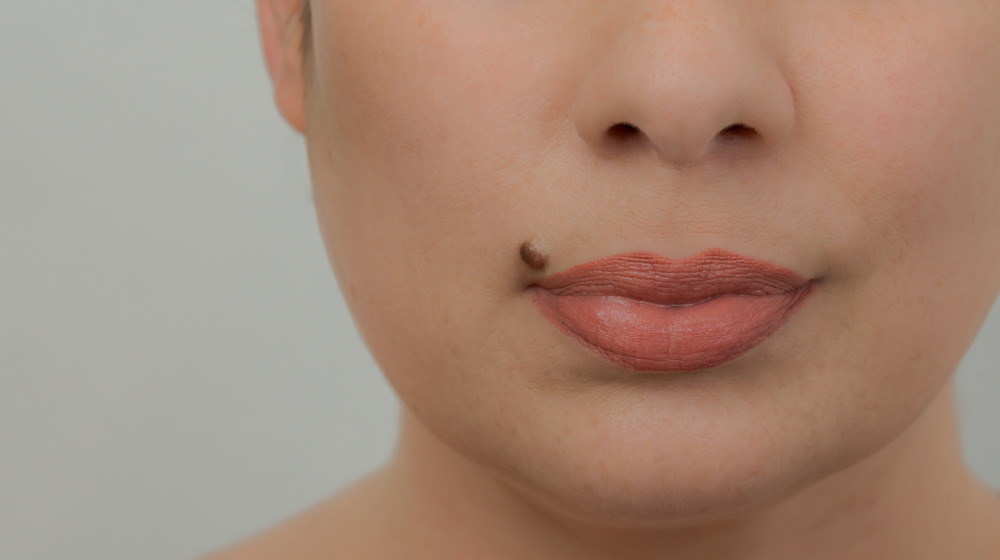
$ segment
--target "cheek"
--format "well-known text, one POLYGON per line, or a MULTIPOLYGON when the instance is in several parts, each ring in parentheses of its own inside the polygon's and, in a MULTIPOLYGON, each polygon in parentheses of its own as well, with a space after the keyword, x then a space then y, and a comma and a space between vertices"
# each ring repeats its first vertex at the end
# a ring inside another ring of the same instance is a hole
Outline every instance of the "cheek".
POLYGON ((546 107, 531 91, 537 84, 526 67, 536 55, 516 43, 516 34, 476 39, 477 19, 460 8, 430 15, 419 2, 343 2, 324 7, 317 36, 326 41, 318 55, 317 78, 310 102, 310 155, 317 208, 331 260, 359 327, 390 379, 400 372, 434 371, 446 363, 471 361, 491 337, 490 329, 510 311, 504 305, 515 291, 512 270, 518 270, 520 244, 535 236, 536 206, 529 201, 532 185, 539 185, 546 154, 522 146, 538 144, 546 107))
MULTIPOLYGON (((856 217, 848 222, 866 230, 874 241, 870 249, 880 257, 907 258, 901 253, 938 246, 961 252, 965 243, 995 230, 998 188, 998 129, 1000 125, 1000 46, 995 31, 1000 25, 995 14, 986 22, 976 22, 986 13, 959 2, 955 11, 937 10, 932 21, 922 21, 912 15, 897 24, 910 31, 894 32, 881 39, 871 28, 829 25, 825 39, 813 40, 811 51, 826 51, 825 59, 806 55, 799 65, 818 64, 812 75, 820 77, 804 95, 804 119, 815 134, 816 158, 830 175, 836 191, 829 194, 836 207, 856 217)), ((843 218, 836 212, 827 213, 836 219, 843 218)))
POLYGON ((509 116, 530 113, 529 78, 516 68, 518 51, 512 39, 475 41, 475 20, 458 8, 447 13, 431 13, 423 3, 391 2, 377 4, 344 2, 325 11, 324 45, 312 110, 323 152, 313 154, 321 171, 326 171, 330 179, 319 183, 322 195, 336 201, 331 220, 354 232, 365 231, 382 251, 398 251, 403 235, 408 256, 419 255, 440 268, 480 257, 486 238, 517 233, 521 227, 515 216, 538 160, 516 148, 532 134, 509 116))
POLYGON ((883 389, 906 387, 926 399, 953 369, 971 341, 997 291, 1000 272, 997 255, 1000 242, 1000 175, 998 169, 1000 114, 1000 42, 996 42, 997 21, 977 23, 967 18, 976 17, 967 6, 942 16, 939 22, 910 21, 913 31, 876 39, 848 24, 817 29, 798 64, 814 66, 813 81, 804 86, 801 116, 813 153, 798 170, 805 184, 818 173, 828 178, 814 197, 809 220, 824 237, 818 240, 831 273, 826 293, 831 297, 821 332, 837 334, 820 349, 828 359, 865 374, 856 376, 858 394, 875 395, 874 384, 883 381, 883 389))

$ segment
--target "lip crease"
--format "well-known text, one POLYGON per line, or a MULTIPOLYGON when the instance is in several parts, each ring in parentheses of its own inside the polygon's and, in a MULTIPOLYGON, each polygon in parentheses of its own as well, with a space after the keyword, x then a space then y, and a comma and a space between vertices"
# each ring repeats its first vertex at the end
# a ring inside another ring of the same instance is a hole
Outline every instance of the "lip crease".
POLYGON ((734 360, 762 343, 790 319, 810 295, 814 283, 790 269, 720 249, 710 249, 690 257, 675 260, 649 252, 624 253, 586 263, 536 281, 527 288, 533 302, 546 318, 572 339, 606 359, 626 369, 651 372, 688 371, 712 368, 734 360))

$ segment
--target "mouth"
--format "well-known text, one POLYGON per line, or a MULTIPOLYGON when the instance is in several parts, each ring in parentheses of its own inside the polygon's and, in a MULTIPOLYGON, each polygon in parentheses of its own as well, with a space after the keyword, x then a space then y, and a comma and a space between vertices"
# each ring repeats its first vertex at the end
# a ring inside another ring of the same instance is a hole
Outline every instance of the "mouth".
POLYGON ((624 253, 586 263, 536 281, 527 288, 532 300, 546 318, 573 340, 611 362, 627 369, 646 372, 690 371, 715 367, 734 360, 762 343, 790 319, 811 293, 813 282, 787 268, 719 249, 712 249, 684 259, 671 259, 652 253, 624 253))

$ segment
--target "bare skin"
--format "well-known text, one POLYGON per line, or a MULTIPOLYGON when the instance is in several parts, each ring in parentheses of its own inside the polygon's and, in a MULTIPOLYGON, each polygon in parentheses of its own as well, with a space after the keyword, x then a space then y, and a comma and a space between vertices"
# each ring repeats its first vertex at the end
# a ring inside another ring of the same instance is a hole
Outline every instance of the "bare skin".
POLYGON ((303 33, 300 0, 258 0, 264 49, 279 111, 307 140, 317 213, 331 264, 357 325, 404 408, 397 447, 387 466, 300 516, 211 559, 372 558, 519 560, 835 560, 1000 558, 1000 500, 963 463, 955 421, 953 374, 1000 288, 1000 3, 976 0, 834 1, 826 2, 673 0, 486 2, 340 0, 313 3, 311 33, 303 33), (531 279, 627 250, 682 258, 716 247, 790 268, 814 282, 811 297, 786 324, 745 355, 702 371, 635 373, 585 349, 546 320, 526 292, 531 279))

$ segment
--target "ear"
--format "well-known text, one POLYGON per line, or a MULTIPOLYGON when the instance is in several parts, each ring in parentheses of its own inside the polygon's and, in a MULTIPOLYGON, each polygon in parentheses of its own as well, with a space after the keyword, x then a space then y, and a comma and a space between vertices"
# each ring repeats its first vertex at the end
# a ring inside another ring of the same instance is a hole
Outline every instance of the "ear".
POLYGON ((256 0, 260 31, 267 68, 273 85, 273 92, 278 109, 286 121, 301 134, 305 132, 305 86, 304 82, 302 42, 303 33, 301 15, 303 0, 256 0))

